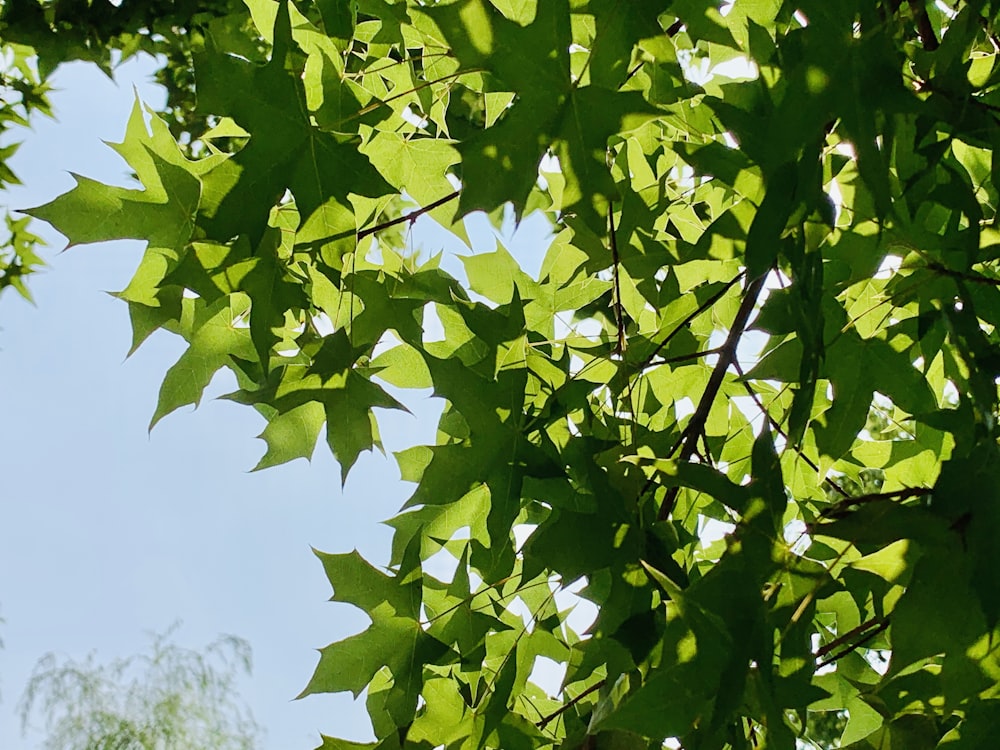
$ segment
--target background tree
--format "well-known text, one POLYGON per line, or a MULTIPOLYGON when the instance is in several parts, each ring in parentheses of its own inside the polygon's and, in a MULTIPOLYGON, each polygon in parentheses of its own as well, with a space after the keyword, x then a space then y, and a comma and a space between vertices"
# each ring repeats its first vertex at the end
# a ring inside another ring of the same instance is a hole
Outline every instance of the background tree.
MULTIPOLYGON (((192 45, 198 112, 213 124, 194 154, 155 116, 148 126, 138 104, 118 151, 132 166, 145 189, 110 188, 81 178, 73 191, 33 211, 78 244, 131 236, 149 241, 136 276, 119 297, 129 304, 136 346, 159 327, 183 336, 189 347, 165 376, 153 422, 198 399, 218 368, 231 368, 241 387, 229 398, 256 407, 268 420, 261 468, 311 454, 322 430, 345 476, 361 452, 379 446, 377 410, 405 408, 406 389, 430 389, 444 404, 437 442, 398 453, 401 476, 417 488, 397 518, 389 566, 380 570, 354 553, 318 554, 339 600, 364 609, 372 623, 364 632, 325 648, 305 693, 363 691, 379 748, 660 748, 668 738, 686 748, 792 748, 814 734, 852 748, 988 748, 1000 728, 1000 593, 997 380, 1000 375, 996 150, 1000 81, 993 1, 768 0, 627 3, 614 0, 253 2, 252 25, 219 23, 192 45), (462 217, 481 209, 499 223, 541 210, 557 233, 541 263, 507 252, 427 255, 404 241, 405 226, 426 216, 463 238, 462 217), (574 584, 598 612, 592 625, 574 627, 566 591, 574 584), (704 541, 710 522, 732 531, 716 543, 704 541), (548 693, 541 686, 544 665, 562 681, 548 693)), ((329 737, 324 748, 358 747, 329 737)))
POLYGON ((247 750, 260 747, 261 733, 249 711, 237 697, 236 683, 241 673, 251 672, 250 644, 233 636, 220 637, 202 652, 186 649, 169 641, 176 627, 152 637, 150 653, 99 664, 92 653, 82 663, 48 654, 39 661, 19 704, 25 729, 35 716, 43 721, 48 732, 47 747, 57 750, 247 750))

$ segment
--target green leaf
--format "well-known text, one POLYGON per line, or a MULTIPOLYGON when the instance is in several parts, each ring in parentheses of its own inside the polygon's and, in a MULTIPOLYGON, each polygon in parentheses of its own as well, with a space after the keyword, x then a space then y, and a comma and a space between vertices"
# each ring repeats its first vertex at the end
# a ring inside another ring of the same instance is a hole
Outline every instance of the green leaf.
POLYGON ((211 305, 206 305, 197 299, 185 300, 182 332, 189 341, 189 346, 174 365, 168 370, 161 386, 157 406, 149 426, 150 430, 167 414, 187 404, 199 405, 204 390, 219 369, 232 364, 232 357, 252 357, 252 345, 248 330, 240 325, 249 309, 248 300, 238 297, 223 297, 211 305))
POLYGON ((258 390, 238 391, 227 398, 249 404, 268 403, 279 415, 315 401, 323 406, 327 425, 336 424, 336 429, 327 429, 327 442, 341 466, 342 481, 346 481, 346 476, 361 452, 377 447, 381 448, 377 422, 371 410, 375 407, 406 410, 404 406, 353 367, 358 354, 353 350, 345 333, 342 329, 324 339, 315 356, 312 370, 323 368, 326 376, 298 367, 286 366, 275 376, 279 379, 258 390))
POLYGON ((795 207, 796 180, 794 166, 785 164, 766 180, 766 191, 748 232, 746 244, 746 257, 747 273, 750 278, 756 278, 770 269, 779 253, 782 235, 795 207))
POLYGON ((960 659, 964 650, 969 648, 983 629, 983 616, 973 593, 966 582, 968 574, 963 571, 963 562, 953 554, 939 553, 924 556, 913 571, 913 583, 899 601, 893 613, 892 635, 894 648, 890 672, 896 673, 919 660, 944 652, 957 654, 960 659))
POLYGON ((230 117, 250 134, 250 143, 205 177, 206 204, 199 223, 216 239, 224 242, 241 233, 246 234, 254 246, 262 239, 271 209, 288 189, 293 194, 304 222, 330 200, 349 208, 348 193, 377 197, 386 186, 365 157, 359 154, 355 139, 322 132, 311 124, 301 78, 294 74, 295 60, 287 2, 280 3, 274 29, 274 45, 269 62, 263 66, 226 54, 209 35, 205 49, 195 57, 195 70, 199 80, 199 109, 214 115, 230 117))
POLYGON ((308 303, 300 283, 290 278, 275 245, 280 239, 279 231, 270 231, 253 258, 246 261, 242 268, 233 268, 232 272, 242 276, 240 287, 250 297, 251 305, 249 320, 251 337, 265 374, 269 369, 272 350, 281 337, 274 330, 283 326, 287 311, 297 312, 307 307, 308 303))
POLYGON ((510 21, 485 0, 462 0, 461 2, 422 10, 434 22, 436 35, 450 47, 464 71, 489 70, 504 87, 518 95, 515 102, 498 123, 457 147, 461 155, 463 188, 459 209, 463 214, 476 209, 490 211, 510 199, 519 215, 536 180, 539 161, 553 139, 552 134, 562 115, 570 89, 568 50, 571 40, 569 8, 565 0, 539 3, 533 22, 526 26, 510 21))
MULTIPOLYGON (((439 201, 454 192, 454 188, 447 178, 451 168, 459 162, 459 156, 454 146, 444 139, 411 137, 405 137, 399 134, 382 131, 373 133, 361 149, 381 175, 400 192, 405 192, 421 206, 426 206, 439 201)), ((453 227, 454 205, 444 205, 429 213, 446 227, 453 227)))
POLYGON ((254 468, 254 471, 282 464, 298 458, 311 459, 322 427, 325 420, 325 413, 320 403, 308 402, 276 416, 270 420, 264 430, 258 437, 267 443, 267 451, 254 468))
POLYGON ((414 619, 418 617, 421 598, 420 579, 411 577, 401 581, 396 577, 380 572, 363 559, 357 551, 344 554, 328 554, 313 550, 321 562, 334 591, 333 601, 352 603, 373 617, 379 612, 387 612, 397 617, 414 619))
POLYGON ((384 617, 361 633, 329 645, 320 650, 320 661, 313 676, 298 698, 319 693, 351 691, 357 697, 383 667, 388 668, 397 682, 397 689, 413 693, 419 689, 420 675, 417 666, 435 660, 445 652, 444 645, 425 634, 416 620, 399 617, 384 617))
POLYGON ((1000 724, 1000 702, 993 700, 971 702, 961 723, 956 727, 947 732, 938 745, 943 750, 986 750, 995 737, 1000 724))
POLYGON ((537 286, 530 277, 522 271, 518 263, 502 245, 498 245, 497 250, 492 253, 484 253, 461 257, 472 290, 500 304, 511 304, 517 286, 521 299, 529 299, 538 294, 537 286))
POLYGON ((370 366, 376 376, 390 384, 402 388, 427 388, 432 386, 433 381, 425 363, 419 352, 411 346, 403 344, 390 348, 373 359, 370 366))
POLYGON ((185 244, 193 231, 195 211, 198 207, 201 190, 199 179, 183 168, 162 160, 156 154, 151 154, 152 165, 162 186, 161 190, 136 190, 109 187, 75 174, 76 188, 52 202, 31 210, 31 215, 49 222, 69 239, 70 246, 126 238, 148 240, 152 247, 174 249, 185 244))

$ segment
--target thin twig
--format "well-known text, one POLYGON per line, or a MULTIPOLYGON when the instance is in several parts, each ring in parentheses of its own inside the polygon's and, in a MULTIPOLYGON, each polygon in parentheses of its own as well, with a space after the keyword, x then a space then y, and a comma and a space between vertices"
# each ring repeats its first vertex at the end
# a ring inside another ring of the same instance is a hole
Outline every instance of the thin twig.
POLYGON ((1000 279, 995 279, 977 274, 958 271, 947 267, 937 262, 928 262, 926 268, 944 276, 979 284, 993 286, 1000 286, 1000 279))
POLYGON ((450 51, 442 51, 444 52, 424 53, 415 55, 398 60, 393 60, 388 64, 378 68, 363 69, 353 73, 345 73, 343 77, 354 79, 379 73, 383 71, 404 63, 431 58, 445 56, 454 56, 450 51))
POLYGON ((817 664, 817 669, 824 667, 846 656, 874 638, 877 635, 887 629, 890 622, 886 619, 876 627, 868 632, 857 641, 847 648, 825 659, 817 664))
POLYGON ((637 370, 644 370, 655 363, 651 362, 679 332, 686 329, 693 319, 713 306, 733 286, 743 278, 745 272, 740 272, 738 275, 725 284, 723 288, 715 293, 677 324, 671 332, 659 343, 651 354, 638 366, 637 370))
MULTIPOLYGON (((693 456, 710 411, 729 368, 736 359, 736 349, 745 330, 763 287, 767 273, 748 282, 743 299, 731 326, 725 342, 720 349, 719 359, 711 374, 702 397, 683 434, 680 446, 679 461, 686 462, 693 456)), ((658 512, 658 520, 663 521, 668 519, 676 502, 680 487, 676 485, 668 490, 658 512)), ((648 489, 652 477, 644 488, 648 489)))
POLYGON ((358 232, 357 239, 359 241, 372 234, 402 223, 409 222, 413 222, 422 215, 430 211, 455 199, 460 195, 460 191, 456 191, 452 193, 410 213, 358 232))
POLYGON ((645 63, 645 61, 641 60, 635 65, 632 70, 629 71, 624 80, 622 84, 623 85, 629 81, 633 77, 641 70, 645 63))
POLYGON ((337 124, 343 124, 363 116, 397 99, 414 94, 421 90, 440 83, 457 78, 470 73, 484 72, 481 69, 467 69, 446 75, 434 80, 424 82, 407 90, 392 95, 384 99, 380 99, 339 120, 337 124))
MULTIPOLYGON (((678 19, 665 30, 665 35, 669 38, 671 38, 681 31, 684 27, 683 22, 679 19, 678 19)), ((623 85, 638 73, 642 68, 646 61, 641 59, 628 73, 621 85, 623 85)))
POLYGON ((978 18, 979 22, 994 48, 995 52, 1000 52, 1000 40, 990 26, 989 20, 981 16, 978 18))
MULTIPOLYGON (((786 444, 792 447, 811 469, 818 473, 820 471, 818 465, 810 459, 800 447, 792 444, 779 422, 773 417, 760 399, 759 395, 745 379, 745 375, 739 362, 735 361, 734 366, 745 388, 756 404, 761 412, 780 436, 785 440, 786 444)), ((827 482, 838 494, 845 498, 849 497, 849 493, 829 477, 824 477, 823 481, 827 482)))
POLYGON ((838 637, 829 643, 819 648, 815 653, 815 657, 819 659, 834 651, 857 636, 862 634, 874 627, 879 626, 887 622, 887 618, 881 617, 873 617, 873 618, 861 624, 838 637))
POLYGON ((717 347, 712 349, 694 352, 682 355, 666 358, 656 363, 656 365, 669 364, 673 364, 697 359, 720 353, 723 347, 717 347))
POLYGON ((578 703, 586 697, 604 686, 607 680, 602 679, 597 683, 588 688, 562 706, 558 709, 544 717, 540 721, 536 722, 536 726, 540 729, 544 729, 546 725, 578 703))
POLYGON ((891 500, 901 500, 928 495, 934 490, 927 488, 913 487, 915 488, 905 488, 895 491, 880 493, 870 493, 854 497, 848 497, 825 509, 820 514, 820 518, 826 518, 835 517, 849 508, 875 502, 891 500))
POLYGON ((512 656, 516 654, 518 644, 523 636, 529 632, 529 628, 537 621, 538 615, 553 599, 558 589, 554 589, 548 595, 531 614, 530 620, 526 622, 515 638, 512 648, 508 651, 495 672, 492 682, 487 684, 486 689, 472 708, 475 712, 480 707, 487 694, 496 692, 496 686, 500 679, 503 671, 512 656))
POLYGON ((624 352, 626 343, 620 282, 620 258, 617 245, 616 232, 613 215, 613 203, 609 202, 608 214, 609 234, 609 241, 612 257, 614 294, 613 305, 617 334, 617 341, 614 353, 620 355, 624 352))

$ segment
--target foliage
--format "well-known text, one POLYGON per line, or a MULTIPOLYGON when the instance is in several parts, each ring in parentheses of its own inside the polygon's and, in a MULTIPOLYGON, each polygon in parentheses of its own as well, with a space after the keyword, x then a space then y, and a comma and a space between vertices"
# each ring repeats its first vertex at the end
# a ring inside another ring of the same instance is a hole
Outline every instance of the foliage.
POLYGON ((41 715, 49 732, 46 746, 55 750, 243 750, 258 747, 259 730, 249 712, 235 697, 235 682, 241 672, 251 672, 250 646, 243 639, 223 635, 202 652, 186 649, 170 642, 173 629, 153 637, 150 653, 98 664, 93 653, 81 662, 61 659, 50 653, 37 663, 20 704, 22 726, 26 728, 33 716, 41 715))
POLYGON ((389 567, 380 570, 354 553, 318 553, 338 601, 360 607, 372 620, 364 632, 326 647, 304 694, 364 691, 377 741, 367 746, 326 737, 323 748, 658 748, 670 737, 686 748, 793 748, 815 730, 850 748, 988 748, 1000 727, 1000 577, 997 394, 1000 311, 997 145, 1000 96, 994 2, 900 0, 682 0, 636 3, 613 0, 247 1, 255 27, 221 23, 195 45, 194 76, 199 112, 220 118, 198 159, 188 159, 164 122, 136 108, 118 152, 131 164, 145 189, 110 188, 80 177, 74 190, 35 211, 77 245, 128 236, 149 241, 135 278, 119 295, 131 311, 135 346, 160 327, 186 338, 189 347, 166 375, 153 421, 199 398, 217 369, 232 369, 241 388, 229 398, 256 407, 267 420, 263 467, 311 455, 321 430, 346 475, 362 452, 380 447, 377 410, 404 408, 408 388, 443 402, 437 442, 397 454, 402 479, 417 486, 397 517, 389 567), (540 210, 556 232, 537 273, 525 271, 506 248, 454 257, 410 250, 401 232, 424 215, 464 239, 463 217, 484 210, 498 223, 540 210), (584 633, 573 629, 566 592, 573 583, 599 613, 584 633), (542 664, 563 677, 554 695, 539 687, 542 664), (703 541, 710 520, 732 531, 718 542, 703 541), (431 574, 426 563, 444 555, 455 571, 431 574))
MULTIPOLYGON (((51 75, 60 64, 76 60, 92 61, 110 76, 115 66, 142 52, 164 61, 155 78, 167 91, 167 103, 160 115, 169 122, 173 133, 190 145, 197 145, 197 138, 207 128, 204 118, 194 116, 194 90, 191 75, 191 47, 199 32, 220 18, 232 26, 248 22, 248 13, 236 0, 118 2, 54 2, 50 0, 3 0, 0 9, 0 137, 27 127, 33 114, 53 115, 48 98, 51 75)), ((28 219, 13 216, 7 208, 4 219, 7 232, 0 234, 0 293, 10 286, 30 301, 31 296, 23 279, 43 264, 37 249, 45 244, 28 229, 28 219)), ((13 142, 0 148, 0 189, 21 182, 8 164, 20 145, 13 142)))
MULTIPOLYGON (((19 127, 26 127, 33 113, 50 114, 47 89, 30 60, 33 50, 22 45, 2 43, 0 49, 3 59, 0 63, 0 138, 19 127)), ((42 244, 40 239, 28 230, 28 218, 14 218, 7 209, 4 218, 6 232, 0 235, 0 293, 11 287, 27 299, 32 299, 23 279, 43 264, 36 250, 42 244)), ((8 161, 17 151, 19 143, 0 146, 0 190, 21 182, 8 165, 8 161)))

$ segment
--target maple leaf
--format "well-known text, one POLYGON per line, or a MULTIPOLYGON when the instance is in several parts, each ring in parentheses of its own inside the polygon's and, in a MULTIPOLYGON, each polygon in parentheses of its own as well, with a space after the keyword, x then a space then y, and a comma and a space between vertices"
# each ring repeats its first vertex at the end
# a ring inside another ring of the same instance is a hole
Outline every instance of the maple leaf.
POLYGON ((498 123, 459 145, 463 186, 459 211, 492 210, 505 201, 512 201, 517 215, 521 216, 537 177, 538 164, 550 148, 558 156, 569 187, 563 194, 560 209, 580 212, 599 234, 606 224, 607 202, 618 195, 607 165, 608 138, 634 128, 661 113, 638 92, 617 92, 592 86, 581 87, 571 78, 568 51, 571 39, 569 6, 564 2, 541 3, 532 22, 525 26, 509 20, 483 0, 467 0, 426 10, 466 70, 486 69, 517 95, 498 123))
POLYGON ((200 403, 203 392, 219 369, 230 364, 233 356, 247 358, 253 351, 248 330, 238 324, 249 310, 249 300, 244 296, 231 297, 222 297, 210 305, 199 299, 184 299, 179 332, 188 340, 189 346, 174 365, 166 373, 160 392, 156 409, 149 425, 150 430, 166 415, 184 405, 200 403))
POLYGON ((340 464, 343 482, 361 452, 381 446, 376 418, 371 411, 375 407, 406 410, 404 406, 354 368, 359 353, 351 344, 344 329, 324 338, 312 368, 290 365, 283 366, 260 390, 242 390, 227 396, 231 400, 250 404, 267 403, 281 415, 313 402, 323 405, 327 423, 336 425, 335 429, 327 429, 327 443, 340 464))
MULTIPOLYGON (((275 21, 271 59, 263 66, 226 54, 209 35, 204 51, 195 55, 195 70, 199 80, 199 108, 209 114, 229 116, 251 135, 247 145, 206 177, 206 194, 213 197, 204 207, 199 222, 212 237, 224 242, 244 232, 256 246, 265 231, 271 209, 287 190, 291 190, 304 223, 329 202, 348 209, 350 193, 373 197, 380 195, 389 187, 359 151, 356 137, 323 132, 312 124, 292 37, 288 3, 281 2, 275 21)), ((339 222, 329 227, 329 235, 335 235, 342 227, 339 222)))
POLYGON ((185 159, 160 119, 153 117, 151 133, 146 129, 141 105, 137 102, 133 108, 124 143, 112 145, 132 168, 143 187, 138 189, 109 186, 75 174, 76 187, 49 203, 30 210, 30 214, 48 222, 68 238, 70 246, 127 238, 146 240, 154 250, 170 252, 178 255, 191 236, 195 226, 195 216, 201 199, 201 182, 199 178, 205 167, 185 159))

